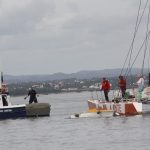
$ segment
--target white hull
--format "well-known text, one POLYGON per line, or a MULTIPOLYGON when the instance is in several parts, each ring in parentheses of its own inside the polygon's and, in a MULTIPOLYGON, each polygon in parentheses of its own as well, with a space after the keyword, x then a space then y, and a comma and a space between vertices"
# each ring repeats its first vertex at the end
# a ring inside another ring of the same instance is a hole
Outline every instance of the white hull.
POLYGON ((86 112, 78 114, 71 115, 70 117, 71 119, 80 118, 93 118, 106 117, 112 117, 114 115, 114 111, 108 111, 102 112, 98 111, 100 112, 86 112))
POLYGON ((105 111, 113 111, 117 114, 122 115, 136 115, 144 113, 142 111, 142 103, 140 102, 138 102, 132 99, 132 100, 131 102, 128 98, 128 100, 124 102, 123 101, 118 103, 112 102, 102 102, 98 100, 88 100, 89 112, 105 111))

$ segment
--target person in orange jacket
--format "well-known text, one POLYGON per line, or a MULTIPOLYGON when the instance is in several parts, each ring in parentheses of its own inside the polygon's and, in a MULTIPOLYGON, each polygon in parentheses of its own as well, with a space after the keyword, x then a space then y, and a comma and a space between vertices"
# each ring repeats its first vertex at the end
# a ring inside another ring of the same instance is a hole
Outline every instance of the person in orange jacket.
POLYGON ((122 98, 126 97, 125 96, 126 88, 126 79, 122 76, 120 74, 119 79, 119 84, 118 82, 119 86, 120 89, 122 94, 122 98))
POLYGON ((103 78, 103 83, 102 81, 101 89, 99 90, 104 91, 105 100, 108 101, 109 101, 108 92, 109 94, 110 89, 110 85, 109 81, 105 78, 103 78))

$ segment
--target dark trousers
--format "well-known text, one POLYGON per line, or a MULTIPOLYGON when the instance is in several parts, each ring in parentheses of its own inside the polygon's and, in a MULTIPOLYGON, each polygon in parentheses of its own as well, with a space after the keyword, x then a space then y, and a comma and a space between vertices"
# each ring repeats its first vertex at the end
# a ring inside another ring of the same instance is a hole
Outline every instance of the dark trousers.
POLYGON ((125 92, 127 91, 123 89, 121 90, 122 94, 122 98, 126 97, 125 96, 125 92))
POLYGON ((37 98, 35 97, 30 97, 29 104, 33 103, 31 102, 37 103, 37 98))
POLYGON ((104 90, 104 94, 106 102, 107 101, 109 101, 108 92, 108 90, 104 90))

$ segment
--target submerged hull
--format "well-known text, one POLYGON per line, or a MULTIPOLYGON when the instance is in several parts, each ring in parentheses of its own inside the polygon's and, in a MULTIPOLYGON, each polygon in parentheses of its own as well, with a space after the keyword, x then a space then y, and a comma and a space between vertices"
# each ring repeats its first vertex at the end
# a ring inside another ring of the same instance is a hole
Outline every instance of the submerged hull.
POLYGON ((137 115, 142 114, 142 104, 141 102, 133 101, 129 101, 116 103, 114 102, 101 102, 98 100, 88 100, 89 111, 94 112, 101 111, 99 112, 104 111, 114 111, 115 114, 122 115, 137 115))
POLYGON ((70 117, 71 119, 78 118, 93 118, 106 117, 112 117, 114 115, 114 111, 103 111, 99 112, 86 112, 78 114, 71 115, 70 117))
POLYGON ((34 103, 36 104, 18 105, 6 106, 0 107, 0 119, 16 118, 34 117, 41 116, 49 116, 50 114, 50 105, 47 103, 34 103))

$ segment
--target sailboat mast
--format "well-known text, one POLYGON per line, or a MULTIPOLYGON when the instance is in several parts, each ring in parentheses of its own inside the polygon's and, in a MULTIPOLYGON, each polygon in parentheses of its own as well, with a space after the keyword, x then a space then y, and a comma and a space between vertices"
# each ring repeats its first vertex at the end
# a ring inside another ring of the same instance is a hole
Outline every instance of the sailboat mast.
POLYGON ((149 79, 148 77, 149 81, 148 84, 150 87, 150 72, 149 75, 149 79))

